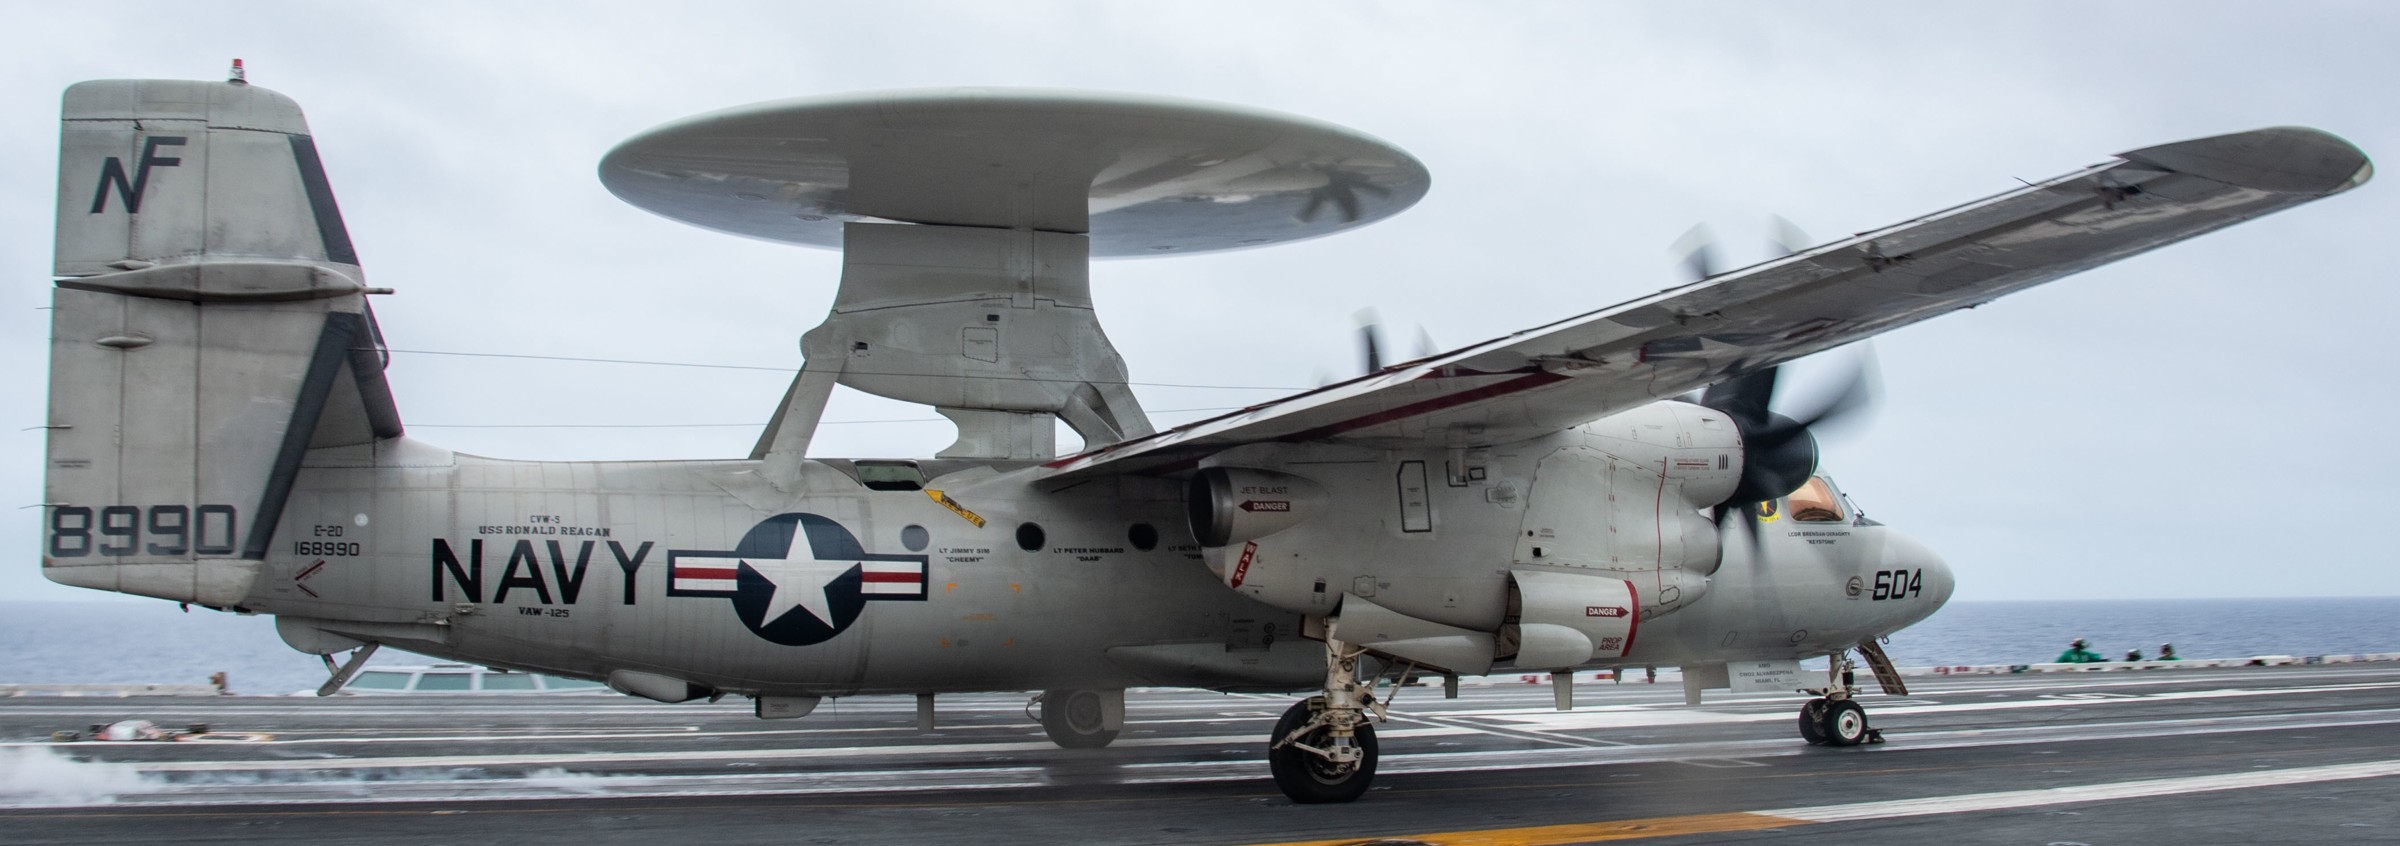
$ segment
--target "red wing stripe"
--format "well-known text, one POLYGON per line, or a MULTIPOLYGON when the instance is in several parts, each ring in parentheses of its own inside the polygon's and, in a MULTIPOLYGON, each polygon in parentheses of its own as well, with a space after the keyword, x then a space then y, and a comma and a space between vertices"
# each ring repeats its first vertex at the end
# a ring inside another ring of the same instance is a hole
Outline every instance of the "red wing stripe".
MULTIPOLYGON (((1330 437, 1365 428, 1523 391, 1566 380, 1570 377, 1539 370, 1511 380, 1417 402, 1274 438, 1282 442, 1298 442, 1330 437)), ((1110 460, 1111 454, 1140 449, 1143 442, 1176 434, 1172 431, 1057 459, 1042 465, 1056 470, 1079 463, 1087 465, 1110 460)), ((1143 472, 1179 472, 1195 466, 1206 457, 1233 445, 1201 446, 1193 455, 1175 460, 1163 467, 1151 467, 1143 472)), ((1191 448, 1177 443, 1164 449, 1191 448)), ((1235 414, 1247 414, 1258 410, 1252 407, 1235 414)), ((1420 381, 1441 378, 1426 375, 1420 381)), ((1500 374, 1474 373, 1465 375, 1496 375, 1500 374)))
POLYGON ((735 568, 698 567, 684 566, 678 565, 674 571, 675 577, 681 579, 706 579, 729 580, 736 579, 739 571, 735 568))
POLYGON ((1566 380, 1570 377, 1543 371, 1528 374, 1511 380, 1417 402, 1275 438, 1284 442, 1303 442, 1332 437, 1357 430, 1522 391, 1566 380))

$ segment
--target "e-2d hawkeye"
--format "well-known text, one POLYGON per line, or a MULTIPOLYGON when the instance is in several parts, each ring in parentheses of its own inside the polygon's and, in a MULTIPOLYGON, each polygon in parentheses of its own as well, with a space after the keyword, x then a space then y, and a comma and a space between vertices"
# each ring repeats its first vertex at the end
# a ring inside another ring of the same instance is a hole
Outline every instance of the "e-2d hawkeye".
POLYGON ((928 726, 937 693, 1037 690, 1042 725, 1061 747, 1102 747, 1120 731, 1128 685, 1305 692, 1266 737, 1271 772, 1298 802, 1354 800, 1374 776, 1385 679, 1506 673, 1568 674, 1578 669, 1681 665, 1687 689, 1806 690, 1799 732, 1814 743, 1871 740, 1851 657, 1888 672, 1878 639, 1928 616, 1953 592, 1952 574, 1931 550, 1863 516, 1818 470, 1808 417, 1769 410, 1779 363, 2360 185, 2372 168, 2348 142, 2312 129, 2274 128, 2148 147, 2069 174, 1571 318, 1169 430, 1154 431, 1093 311, 1088 260, 1264 246, 1345 231, 1401 211, 1429 190, 1426 168, 1391 144, 1334 124, 1217 104, 1118 94, 996 89, 883 92, 750 105, 658 126, 609 152, 598 175, 615 195, 664 217, 743 236, 843 250, 831 313, 801 340, 805 361, 749 456, 708 462, 526 462, 463 455, 405 435, 361 264, 298 106, 241 80, 82 82, 64 95, 42 568, 54 582, 273 616, 290 646, 325 657, 335 689, 380 644, 456 661, 593 679, 665 703, 746 695, 761 717, 801 717, 824 697, 915 693, 928 726), (834 385, 932 406, 958 426, 957 441, 928 460, 811 459, 810 437, 834 385), (1824 681, 1801 677, 1800 660, 1830 657, 1824 681), (1056 455, 1061 420, 1087 447, 1056 455))

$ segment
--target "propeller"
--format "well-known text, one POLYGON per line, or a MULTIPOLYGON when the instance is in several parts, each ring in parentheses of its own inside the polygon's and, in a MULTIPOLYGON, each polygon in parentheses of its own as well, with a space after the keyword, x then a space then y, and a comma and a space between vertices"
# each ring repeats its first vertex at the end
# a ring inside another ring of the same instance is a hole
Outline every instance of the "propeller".
MULTIPOLYGON (((1369 308, 1355 312, 1354 319, 1357 325, 1363 373, 1370 374, 1380 371, 1385 365, 1383 335, 1380 318, 1375 309, 1369 308)), ((1430 333, 1420 324, 1417 328, 1417 337, 1413 358, 1429 357, 1441 352, 1430 333)))
POLYGON ((1676 240, 1669 250, 1681 256, 1681 263, 1688 281, 1696 282, 1715 275, 1719 269, 1714 246, 1714 236, 1704 223, 1697 224, 1676 240))
POLYGON ((1362 354, 1363 372, 1371 374, 1382 369, 1383 365, 1380 340, 1381 330, 1379 318, 1372 308, 1360 310, 1353 316, 1357 324, 1362 354))
MULTIPOLYGON (((1688 281, 1700 281, 1715 275, 1723 269, 1719 264, 1714 236, 1705 223, 1694 226, 1675 241, 1669 250, 1679 256, 1688 281)), ((1809 237, 1788 219, 1771 215, 1769 219, 1771 232, 1767 242, 1772 258, 1779 258, 1795 254, 1808 245, 1809 237)))
MULTIPOLYGON (((1786 397, 1786 414, 1774 410, 1781 370, 1777 365, 1749 371, 1737 363, 1735 378, 1707 388, 1697 399, 1698 404, 1726 413, 1740 433, 1743 445, 1743 473, 1733 493, 1715 508, 1713 516, 1721 526, 1726 511, 1739 509, 1743 514, 1745 527, 1755 549, 1758 527, 1754 505, 1788 495, 1805 484, 1816 471, 1819 457, 1816 428, 1850 419, 1872 407, 1877 380, 1872 348, 1863 344, 1846 372, 1832 390, 1816 392, 1795 402, 1786 397)), ((1675 243, 1674 251, 1681 255, 1683 268, 1694 281, 1709 278, 1719 272, 1713 238, 1704 224, 1693 227, 1675 243)), ((1769 245, 1775 257, 1791 255, 1808 243, 1807 236, 1787 219, 1772 217, 1769 245)))
POLYGON ((1771 408, 1777 390, 1781 367, 1766 367, 1706 389, 1698 404, 1726 413, 1742 436, 1744 459, 1742 479, 1725 503, 1730 506, 1747 505, 1784 496, 1799 488, 1815 473, 1819 454, 1813 428, 1840 421, 1870 408, 1876 391, 1872 352, 1861 352, 1835 389, 1787 405, 1789 413, 1778 413, 1771 408))
POLYGON ((1733 493, 1712 509, 1712 521, 1722 527, 1729 512, 1739 512, 1743 531, 1753 555, 1759 548, 1760 516, 1756 505, 1791 494, 1806 484, 1816 471, 1820 455, 1815 429, 1853 419, 1872 406, 1878 380, 1871 347, 1863 346, 1836 387, 1789 405, 1790 415, 1771 410, 1781 373, 1781 367, 1764 367, 1706 389, 1698 403, 1727 414, 1742 437, 1743 451, 1742 474, 1733 493))

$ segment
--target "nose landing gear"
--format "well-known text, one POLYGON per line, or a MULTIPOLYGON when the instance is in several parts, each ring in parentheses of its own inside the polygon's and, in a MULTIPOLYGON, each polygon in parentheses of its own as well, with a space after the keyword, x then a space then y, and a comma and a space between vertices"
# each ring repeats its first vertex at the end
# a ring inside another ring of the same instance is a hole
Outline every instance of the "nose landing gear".
MULTIPOLYGON (((1823 688, 1804 691, 1817 697, 1803 705, 1799 713, 1798 727, 1801 737, 1810 744, 1842 747, 1884 742, 1881 732, 1870 726, 1865 709, 1854 700, 1859 691, 1855 684, 1855 665, 1847 650, 1831 658, 1828 669, 1828 685, 1823 688)), ((1879 649, 1876 654, 1869 656, 1871 664, 1880 653, 1879 649)))

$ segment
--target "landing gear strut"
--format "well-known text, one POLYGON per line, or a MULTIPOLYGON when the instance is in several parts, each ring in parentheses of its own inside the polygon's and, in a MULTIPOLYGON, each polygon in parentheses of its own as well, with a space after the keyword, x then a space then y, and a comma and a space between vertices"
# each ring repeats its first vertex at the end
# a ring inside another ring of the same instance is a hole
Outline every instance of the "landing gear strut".
POLYGON ((1368 789, 1376 768, 1379 751, 1369 716, 1382 717, 1383 708, 1375 700, 1369 687, 1359 682, 1358 661, 1365 651, 1330 637, 1326 640, 1327 672, 1324 694, 1294 704, 1279 720, 1270 739, 1269 764, 1278 787, 1295 802, 1305 804, 1350 802, 1360 797, 1368 789))
POLYGON ((1798 720, 1799 733, 1808 744, 1843 747, 1883 742, 1881 732, 1870 726, 1864 708, 1854 700, 1859 691, 1855 684, 1855 665, 1846 650, 1830 658, 1828 670, 1828 685, 1824 688, 1804 691, 1817 697, 1802 706, 1798 720))

